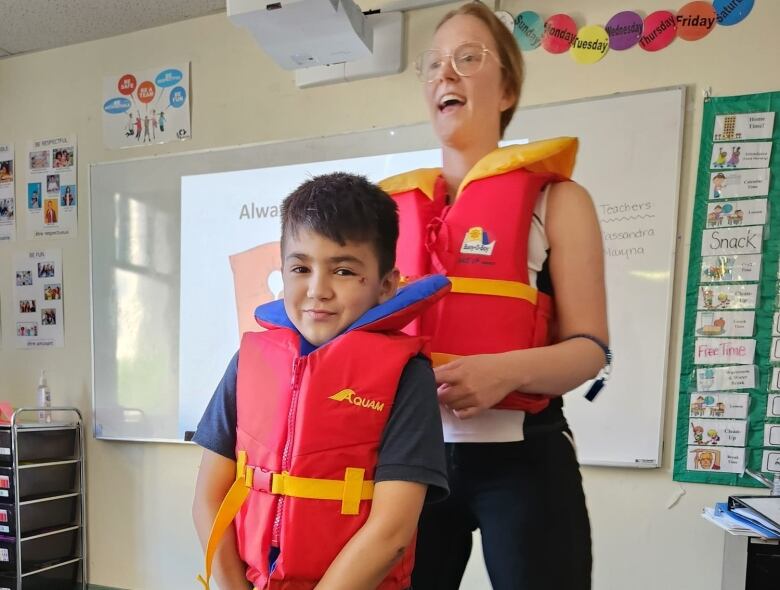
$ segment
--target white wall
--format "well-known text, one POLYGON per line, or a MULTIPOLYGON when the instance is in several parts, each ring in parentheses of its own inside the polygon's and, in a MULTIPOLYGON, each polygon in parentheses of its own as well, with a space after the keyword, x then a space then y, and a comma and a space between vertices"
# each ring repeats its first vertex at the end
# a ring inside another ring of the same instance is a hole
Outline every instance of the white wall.
MULTIPOLYGON (((76 132, 79 142, 80 221, 77 239, 33 243, 24 239, 24 219, 20 215, 17 242, 0 244, 0 293, 3 342, 0 351, 0 395, 19 405, 33 403, 38 367, 46 366, 55 403, 75 405, 90 414, 90 341, 88 257, 88 165, 95 162, 180 151, 338 133, 419 122, 426 118, 418 84, 410 67, 400 75, 303 91, 296 89, 290 74, 275 67, 243 32, 233 27, 222 14, 57 50, 0 60, 0 142, 15 142, 19 163, 27 140, 76 132), (193 141, 134 151, 109 151, 101 145, 101 77, 186 60, 192 61, 193 141), (35 247, 63 248, 66 348, 40 351, 16 351, 13 340, 11 264, 13 252, 35 247)), ((758 2, 746 21, 734 27, 716 29, 708 38, 691 44, 680 40, 656 55, 638 49, 608 54, 601 64, 578 66, 566 55, 553 56, 541 50, 529 53, 523 104, 536 104, 685 83, 689 88, 678 233, 679 242, 666 419, 664 468, 650 471, 601 468, 583 469, 593 528, 596 589, 718 589, 722 535, 698 516, 702 506, 726 497, 730 488, 678 483, 671 481, 674 413, 690 223, 703 89, 709 86, 720 96, 778 89, 777 64, 780 42, 775 29, 780 19, 780 2, 758 2), (680 490, 686 493, 672 509, 667 506, 680 490)), ((91 583, 143 590, 193 588, 201 559, 188 513, 199 456, 198 448, 178 445, 88 441, 88 504, 91 583)), ((535 10, 546 16, 567 10, 581 23, 604 23, 617 11, 632 8, 646 14, 684 4, 659 0, 579 0, 573 13, 571 0, 516 0, 502 4, 509 11, 535 10)), ((434 25, 447 6, 414 12, 407 17, 408 54, 413 56, 424 48, 434 25)), ((466 588, 488 588, 478 567, 470 569, 466 588)), ((19 195, 24 187, 21 173, 16 180, 19 195)), ((612 391, 609 395, 631 395, 631 391, 612 391)))

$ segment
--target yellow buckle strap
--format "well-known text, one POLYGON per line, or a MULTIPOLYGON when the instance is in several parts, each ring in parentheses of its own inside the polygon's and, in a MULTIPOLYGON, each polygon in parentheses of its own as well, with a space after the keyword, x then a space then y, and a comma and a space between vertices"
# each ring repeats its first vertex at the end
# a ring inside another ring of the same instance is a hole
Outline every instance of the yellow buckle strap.
POLYGON ((533 304, 537 303, 538 295, 538 291, 529 285, 520 282, 499 280, 462 277, 448 277, 452 284, 451 293, 457 293, 499 296, 522 299, 528 301, 533 304))
POLYGON ((248 478, 251 485, 251 468, 246 469, 246 451, 239 451, 237 457, 237 474, 236 479, 227 493, 220 506, 214 520, 207 544, 205 556, 205 578, 198 574, 197 579, 205 590, 209 590, 209 583, 212 571, 212 566, 215 553, 224 534, 240 510, 251 490, 246 484, 248 478))
POLYGON ((299 477, 293 476, 286 472, 275 474, 272 479, 271 493, 300 498, 332 500, 342 500, 341 514, 352 515, 358 514, 360 501, 373 499, 374 482, 364 480, 365 469, 359 468, 346 468, 345 480, 337 480, 299 477))
POLYGON ((441 366, 460 358, 460 355, 455 355, 446 353, 430 352, 431 363, 434 368, 441 366))
MULTIPOLYGON (((345 515, 355 515, 359 513, 360 501, 373 498, 374 481, 364 481, 365 469, 348 467, 345 472, 345 480, 336 480, 300 477, 292 476, 286 472, 271 474, 269 493, 301 498, 332 500, 342 501, 341 513, 345 515)), ((207 544, 205 556, 205 577, 198 574, 197 579, 205 590, 209 590, 209 585, 215 553, 224 534, 237 515, 253 487, 256 469, 246 465, 247 458, 246 451, 238 451, 237 457, 236 479, 227 493, 215 517, 207 544)))

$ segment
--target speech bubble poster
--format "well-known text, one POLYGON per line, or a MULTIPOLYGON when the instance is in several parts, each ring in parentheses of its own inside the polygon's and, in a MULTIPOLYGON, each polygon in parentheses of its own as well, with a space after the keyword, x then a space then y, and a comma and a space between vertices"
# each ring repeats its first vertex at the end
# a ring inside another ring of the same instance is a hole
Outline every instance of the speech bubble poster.
POLYGON ((103 78, 103 100, 102 111, 104 142, 106 146, 113 149, 144 146, 191 138, 189 61, 183 65, 128 72, 103 78))

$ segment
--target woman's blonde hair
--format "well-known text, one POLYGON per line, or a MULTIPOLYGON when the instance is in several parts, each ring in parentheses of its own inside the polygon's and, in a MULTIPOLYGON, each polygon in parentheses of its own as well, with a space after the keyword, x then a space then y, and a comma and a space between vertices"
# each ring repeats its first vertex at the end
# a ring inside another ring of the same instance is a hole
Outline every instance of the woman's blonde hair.
POLYGON ((513 104, 500 114, 500 133, 502 138, 516 110, 520 96, 524 74, 523 60, 522 55, 513 35, 502 22, 498 19, 490 8, 478 1, 471 1, 446 14, 437 25, 436 30, 453 17, 460 15, 467 15, 477 18, 487 26, 496 43, 498 54, 497 56, 502 66, 502 79, 505 91, 513 98, 513 104))

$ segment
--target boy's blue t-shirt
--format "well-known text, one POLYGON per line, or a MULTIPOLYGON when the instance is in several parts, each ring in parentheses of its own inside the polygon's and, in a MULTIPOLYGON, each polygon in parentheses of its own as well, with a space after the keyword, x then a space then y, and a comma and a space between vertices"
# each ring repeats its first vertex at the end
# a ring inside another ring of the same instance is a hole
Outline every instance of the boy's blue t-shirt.
MULTIPOLYGON (((409 360, 402 373, 394 403, 380 443, 377 466, 374 481, 410 481, 428 485, 427 503, 445 498, 449 491, 441 421, 436 393, 435 379, 429 361, 422 355, 409 360)), ((238 359, 237 352, 230 362, 202 417, 192 440, 199 445, 231 460, 235 460, 236 430, 236 390, 238 359)))

